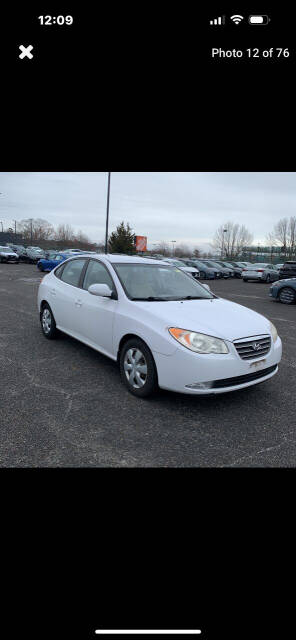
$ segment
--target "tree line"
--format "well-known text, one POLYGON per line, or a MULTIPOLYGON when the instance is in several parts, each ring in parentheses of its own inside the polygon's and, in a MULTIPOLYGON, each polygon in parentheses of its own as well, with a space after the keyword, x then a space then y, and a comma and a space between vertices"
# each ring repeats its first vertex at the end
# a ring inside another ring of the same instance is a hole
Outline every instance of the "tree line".
MULTIPOLYGON (((231 260, 257 249, 253 244, 253 235, 245 225, 236 223, 232 221, 228 221, 216 229, 210 246, 213 251, 203 252, 197 247, 192 248, 183 243, 170 243, 164 240, 154 245, 150 253, 160 254, 164 256, 187 257, 195 256, 196 258, 203 257, 223 256, 227 260, 231 260)), ((60 224, 56 228, 46 220, 39 218, 34 219, 24 219, 17 223, 17 233, 21 235, 25 244, 45 246, 63 245, 65 248, 70 246, 92 250, 104 251, 105 242, 93 243, 85 233, 80 230, 76 232, 70 224, 60 224)), ((290 259, 296 256, 296 217, 292 216, 288 218, 281 218, 266 236, 266 244, 271 253, 278 253, 290 259)), ((110 235, 108 241, 108 252, 114 253, 136 254, 135 235, 129 224, 122 221, 110 235)))

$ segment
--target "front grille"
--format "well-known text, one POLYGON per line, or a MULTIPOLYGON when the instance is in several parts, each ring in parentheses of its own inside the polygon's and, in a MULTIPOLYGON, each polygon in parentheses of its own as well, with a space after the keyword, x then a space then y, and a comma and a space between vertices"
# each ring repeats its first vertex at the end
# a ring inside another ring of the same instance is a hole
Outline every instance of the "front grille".
POLYGON ((240 357, 244 360, 248 360, 257 358, 266 355, 270 351, 271 345, 271 338, 268 336, 262 338, 256 339, 252 339, 245 341, 235 342, 234 345, 240 357))
POLYGON ((258 379, 265 377, 277 369, 277 365, 272 365, 274 366, 253 373, 231 378, 223 379, 214 381, 211 388, 218 388, 229 387, 239 385, 258 379))

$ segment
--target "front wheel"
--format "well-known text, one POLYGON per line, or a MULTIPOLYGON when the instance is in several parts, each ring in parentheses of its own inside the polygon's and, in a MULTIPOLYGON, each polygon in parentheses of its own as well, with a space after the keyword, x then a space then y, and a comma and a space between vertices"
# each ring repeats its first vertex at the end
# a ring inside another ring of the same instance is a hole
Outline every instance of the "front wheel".
POLYGON ((56 337, 57 333, 56 325, 54 317, 52 313, 51 309, 47 303, 42 308, 40 320, 41 320, 41 328, 44 336, 48 339, 53 339, 56 337))
POLYGON ((296 293, 294 289, 290 287, 285 287, 280 290, 279 297, 280 302, 284 304, 293 304, 296 300, 296 293))
POLYGON ((158 388, 156 366, 151 352, 145 343, 140 339, 136 338, 128 340, 121 350, 120 357, 120 372, 122 381, 131 393, 138 397, 146 397, 152 394, 158 388))
POLYGON ((249 281, 248 280, 247 278, 243 278, 243 282, 245 283, 249 281))

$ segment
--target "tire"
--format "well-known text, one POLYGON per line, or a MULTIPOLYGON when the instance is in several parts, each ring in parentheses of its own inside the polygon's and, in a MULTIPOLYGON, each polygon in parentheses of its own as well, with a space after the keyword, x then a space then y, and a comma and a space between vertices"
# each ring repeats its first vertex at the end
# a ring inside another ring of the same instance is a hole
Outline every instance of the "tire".
POLYGON ((42 273, 44 271, 43 266, 38 264, 37 263, 37 267, 42 273))
POLYGON ((243 278, 243 282, 245 283, 249 281, 248 280, 247 278, 243 278))
POLYGON ((266 283, 270 283, 270 279, 271 280, 269 273, 266 277, 266 283))
POLYGON ((127 341, 122 348, 120 355, 120 372, 122 381, 128 389, 130 393, 138 397, 147 397, 157 390, 158 386, 156 366, 151 352, 145 343, 140 338, 135 338, 127 341), (135 368, 136 378, 129 372, 132 368, 135 357, 137 358, 138 364, 135 363, 135 368), (142 368, 137 371, 137 367, 142 368))
POLYGON ((278 297, 279 301, 284 304, 292 304, 296 302, 296 293, 294 289, 290 287, 283 287, 280 291, 278 297))
POLYGON ((45 303, 42 308, 40 315, 40 319, 42 332, 44 336, 48 339, 53 339, 57 336, 57 332, 55 320, 53 314, 49 305, 45 303))
POLYGON ((200 274, 200 278, 202 279, 206 279, 206 275, 204 271, 203 273, 201 270, 200 274))

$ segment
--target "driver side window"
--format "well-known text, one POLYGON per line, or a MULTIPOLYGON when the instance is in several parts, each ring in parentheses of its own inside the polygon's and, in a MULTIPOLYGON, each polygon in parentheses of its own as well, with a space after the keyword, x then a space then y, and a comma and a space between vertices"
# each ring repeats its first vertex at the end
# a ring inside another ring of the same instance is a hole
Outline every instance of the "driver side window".
POLYGON ((112 279, 105 266, 100 262, 96 260, 90 260, 86 271, 84 280, 83 285, 83 290, 88 290, 91 285, 96 284, 104 284, 108 285, 111 290, 115 292, 115 288, 112 279))

